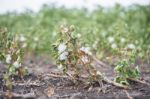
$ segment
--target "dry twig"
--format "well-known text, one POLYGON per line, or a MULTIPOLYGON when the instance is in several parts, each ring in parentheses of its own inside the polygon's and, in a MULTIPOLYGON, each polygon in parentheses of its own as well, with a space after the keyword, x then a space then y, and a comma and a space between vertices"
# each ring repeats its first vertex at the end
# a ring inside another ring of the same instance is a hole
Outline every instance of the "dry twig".
POLYGON ((131 97, 129 93, 128 94, 127 90, 124 90, 124 91, 126 94, 128 98, 129 99, 133 99, 133 97, 131 97))
POLYGON ((38 80, 34 81, 31 81, 31 79, 26 82, 20 83, 13 82, 12 84, 15 86, 37 86, 38 87, 44 85, 46 83, 42 83, 38 80))
POLYGON ((6 92, 1 92, 0 94, 7 97, 8 99, 17 98, 22 98, 24 99, 31 98, 29 99, 36 98, 36 96, 34 92, 29 93, 25 94, 20 94, 8 91, 6 92))
POLYGON ((150 84, 145 81, 143 81, 136 79, 132 78, 128 78, 128 80, 136 82, 150 86, 150 84))

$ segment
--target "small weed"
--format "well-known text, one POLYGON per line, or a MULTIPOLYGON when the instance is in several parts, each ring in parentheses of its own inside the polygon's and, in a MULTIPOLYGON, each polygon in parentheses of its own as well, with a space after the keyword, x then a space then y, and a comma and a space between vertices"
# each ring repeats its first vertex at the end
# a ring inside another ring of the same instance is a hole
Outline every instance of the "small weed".
POLYGON ((122 60, 118 62, 114 70, 116 71, 117 75, 117 76, 114 80, 116 81, 114 82, 120 83, 125 85, 129 85, 128 78, 137 79, 139 79, 141 74, 140 69, 139 71, 139 66, 134 67, 136 66, 134 66, 136 58, 135 55, 135 51, 132 51, 129 59, 122 59, 122 60))

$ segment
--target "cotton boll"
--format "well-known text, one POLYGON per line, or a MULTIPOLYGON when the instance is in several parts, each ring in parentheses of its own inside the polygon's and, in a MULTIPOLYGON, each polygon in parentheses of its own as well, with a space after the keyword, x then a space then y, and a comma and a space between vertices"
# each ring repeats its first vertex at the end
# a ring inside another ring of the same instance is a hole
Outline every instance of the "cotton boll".
POLYGON ((67 47, 64 43, 61 43, 58 47, 58 52, 61 53, 65 51, 67 47))
POLYGON ((62 60, 60 61, 65 60, 67 59, 68 52, 64 52, 59 56, 59 60, 62 60))
POLYGON ((6 55, 6 63, 10 64, 12 59, 10 54, 6 55))
POLYGON ((113 43, 114 41, 114 37, 108 37, 108 41, 109 43, 113 43))
POLYGON ((88 47, 81 47, 80 50, 81 51, 85 52, 87 54, 92 55, 91 51, 90 53, 90 48, 88 47))
POLYGON ((26 41, 26 38, 22 35, 21 35, 19 40, 22 42, 26 41))
POLYGON ((124 43, 126 41, 125 38, 121 38, 121 43, 124 43))
POLYGON ((13 64, 13 65, 15 68, 19 68, 21 65, 22 64, 17 61, 16 60, 13 64))
POLYGON ((135 45, 131 43, 132 44, 128 44, 127 47, 127 48, 131 49, 135 49, 135 45))
POLYGON ((111 46, 111 48, 116 49, 117 47, 117 46, 114 42, 111 46))

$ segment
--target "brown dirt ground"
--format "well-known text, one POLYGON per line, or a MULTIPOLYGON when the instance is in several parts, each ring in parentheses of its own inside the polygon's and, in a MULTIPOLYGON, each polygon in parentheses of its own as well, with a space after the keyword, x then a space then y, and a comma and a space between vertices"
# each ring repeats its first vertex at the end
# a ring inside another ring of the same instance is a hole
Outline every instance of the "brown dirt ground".
MULTIPOLYGON (((13 76, 13 82, 18 84, 14 85, 12 91, 11 89, 12 94, 18 94, 15 96, 11 98, 16 99, 22 99, 26 98, 31 99, 130 99, 150 99, 150 86, 135 82, 131 82, 131 89, 125 90, 112 85, 107 83, 104 83, 102 88, 99 84, 94 84, 93 87, 89 88, 85 87, 86 86, 82 83, 75 84, 69 79, 60 77, 44 76, 42 75, 50 74, 50 72, 59 72, 50 60, 52 60, 47 56, 46 55, 40 56, 35 57, 33 56, 27 55, 24 62, 23 66, 28 66, 29 70, 29 75, 26 76, 22 79, 16 76, 13 76)), ((5 94, 10 94, 5 87, 3 81, 3 77, 2 75, 6 69, 4 64, 0 63, 0 99, 7 99, 9 95, 5 94)), ((150 64, 145 63, 141 68, 142 74, 142 76, 146 82, 150 84, 150 64)), ((102 72, 105 72, 107 77, 111 79, 114 77, 113 68, 109 66, 107 67, 98 67, 96 68, 102 72)), ((136 63, 139 64, 141 63, 136 63)))

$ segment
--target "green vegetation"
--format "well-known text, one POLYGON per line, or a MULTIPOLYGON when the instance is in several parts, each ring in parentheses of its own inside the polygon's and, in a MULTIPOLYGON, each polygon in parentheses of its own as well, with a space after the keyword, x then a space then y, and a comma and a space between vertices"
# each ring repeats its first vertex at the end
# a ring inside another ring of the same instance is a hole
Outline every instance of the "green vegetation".
POLYGON ((5 84, 7 88, 12 89, 12 85, 11 78, 10 76, 15 75, 19 75, 17 76, 23 77, 26 73, 27 75, 27 69, 21 65, 23 57, 23 49, 21 47, 21 43, 16 39, 15 38, 8 35, 8 32, 6 28, 1 27, 0 30, 0 40, 1 38, 0 45, 1 43, 0 50, 1 48, 0 53, 0 62, 2 59, 3 63, 4 63, 8 66, 6 67, 7 69, 6 73, 4 74, 4 78, 5 84))
POLYGON ((78 37, 76 36, 74 36, 74 26, 66 27, 68 26, 61 26, 60 32, 60 36, 55 44, 53 45, 54 49, 54 56, 56 60, 57 65, 58 63, 58 68, 63 70, 64 72, 64 74, 68 74, 68 70, 70 70, 71 69, 73 73, 74 79, 79 79, 83 73, 84 72, 86 71, 88 73, 88 77, 91 78, 95 78, 96 80, 97 73, 96 69, 91 65, 92 61, 91 55, 92 55, 89 48, 84 46, 83 47, 81 43, 80 45, 80 41, 78 37))
MULTIPOLYGON (((116 78, 116 82, 128 84, 126 79, 129 77, 138 79, 140 76, 140 71, 136 68, 130 69, 135 64, 137 57, 143 60, 147 59, 149 63, 150 49, 150 5, 145 6, 133 5, 128 8, 124 8, 118 5, 110 9, 105 9, 101 7, 91 12, 88 12, 87 9, 71 9, 50 7, 46 5, 37 13, 33 13, 32 11, 28 10, 25 12, 19 14, 15 12, 0 15, 0 26, 6 27, 10 32, 10 36, 14 36, 17 41, 22 44, 18 48, 18 44, 14 42, 10 42, 8 49, 11 47, 19 50, 15 50, 17 51, 10 54, 16 58, 12 61, 16 61, 21 62, 21 52, 20 48, 23 48, 25 52, 31 52, 37 54, 48 53, 51 55, 55 54, 56 61, 60 66, 63 65, 63 69, 66 74, 67 68, 68 70, 68 65, 76 66, 77 64, 83 58, 79 54, 78 47, 80 50, 80 47, 86 51, 88 47, 95 56, 102 60, 108 59, 108 61, 112 61, 111 57, 115 57, 120 58, 119 62, 115 69, 118 73, 118 77, 116 78), (69 33, 73 32, 73 36, 71 38, 67 39, 68 36, 64 37, 59 34, 64 33, 69 33), (67 52, 59 53, 59 46, 63 47, 67 52), (64 26, 73 25, 73 27, 64 27, 59 30, 60 24, 64 26), (71 60, 70 65, 68 62, 64 61, 66 58, 71 60), (59 39, 55 45, 51 46, 56 41, 58 37, 59 39), (76 38, 80 38, 78 45, 77 43, 76 38), (66 54, 62 57, 60 57, 59 54, 63 54, 66 54), (127 55, 124 52, 133 54, 127 55), (83 45, 87 48, 82 48, 83 45), (53 50, 53 46, 55 51, 53 50)), ((12 63, 10 63, 9 66, 9 73, 16 73, 12 67, 12 63)), ((4 48, 2 44, 8 42, 1 36, 1 42, 0 48, 4 48)), ((0 52, 0 59, 10 56, 3 54, 1 51, 6 49, 2 49, 0 52)), ((80 76, 80 72, 79 68, 75 68, 76 76, 80 76)), ((86 69, 92 70, 90 66, 86 69)), ((81 62, 83 66, 85 62, 81 62)))
POLYGON ((53 7, 44 6, 38 13, 33 13, 32 11, 28 10, 24 13, 18 14, 14 12, 5 14, 4 15, 0 15, 0 26, 4 26, 8 28, 8 29, 13 35, 18 34, 22 35, 29 40, 27 42, 27 47, 31 50, 37 51, 48 52, 51 47, 50 45, 55 41, 55 39, 58 35, 58 27, 62 24, 74 25, 76 28, 76 35, 80 36, 82 37, 82 41, 88 44, 87 46, 91 47, 93 51, 97 50, 97 54, 100 58, 109 56, 113 54, 115 55, 118 54, 118 48, 120 52, 120 50, 125 48, 132 49, 137 49, 138 51, 138 56, 143 57, 149 57, 146 55, 148 55, 150 48, 149 42, 150 42, 150 6, 141 6, 135 5, 128 8, 124 8, 118 5, 117 5, 113 8, 109 9, 105 9, 100 7, 96 10, 92 12, 89 12, 85 9, 80 10, 76 9, 57 8, 53 7))
POLYGON ((127 85, 129 85, 128 80, 131 79, 140 79, 141 75, 141 73, 138 66, 134 66, 135 64, 135 51, 133 51, 129 54, 131 54, 129 59, 123 59, 117 63, 116 67, 115 68, 116 74, 117 72, 117 77, 115 78, 115 82, 127 85))

